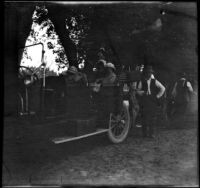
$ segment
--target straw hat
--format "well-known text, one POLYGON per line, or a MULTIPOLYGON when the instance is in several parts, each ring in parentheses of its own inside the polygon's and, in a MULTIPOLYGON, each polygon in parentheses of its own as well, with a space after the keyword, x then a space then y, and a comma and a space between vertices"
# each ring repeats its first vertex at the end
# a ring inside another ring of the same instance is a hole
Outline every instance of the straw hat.
POLYGON ((105 48, 103 47, 102 46, 99 50, 99 51, 104 52, 105 52, 105 48))
POLYGON ((113 63, 109 62, 105 65, 105 67, 114 69, 115 71, 116 69, 113 63))
POLYGON ((101 59, 96 63, 99 64, 100 63, 104 65, 105 67, 106 65, 106 61, 102 59, 101 59))
POLYGON ((74 66, 70 66, 67 72, 69 72, 73 74, 79 73, 78 72, 78 71, 76 67, 74 66))

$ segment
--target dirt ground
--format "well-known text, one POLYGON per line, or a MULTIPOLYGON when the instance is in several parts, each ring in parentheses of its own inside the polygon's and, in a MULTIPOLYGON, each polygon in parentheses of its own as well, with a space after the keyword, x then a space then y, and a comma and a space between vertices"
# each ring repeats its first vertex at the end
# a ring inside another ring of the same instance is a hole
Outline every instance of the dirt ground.
POLYGON ((40 184, 57 184, 59 185, 64 184, 71 185, 75 184, 100 185, 173 185, 198 186, 197 167, 197 130, 196 126, 190 126, 180 127, 180 123, 178 127, 165 128, 160 131, 155 140, 149 139, 145 139, 140 136, 141 132, 140 128, 134 131, 124 143, 116 145, 106 142, 106 135, 101 135, 73 142, 56 145, 37 143, 28 144, 24 143, 12 143, 4 142, 3 185, 20 185, 29 184, 33 185, 40 184))

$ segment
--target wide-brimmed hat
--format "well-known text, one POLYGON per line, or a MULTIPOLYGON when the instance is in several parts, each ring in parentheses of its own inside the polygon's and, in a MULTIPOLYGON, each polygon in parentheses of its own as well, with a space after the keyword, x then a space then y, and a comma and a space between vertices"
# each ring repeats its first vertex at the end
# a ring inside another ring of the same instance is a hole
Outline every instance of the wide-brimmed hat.
POLYGON ((149 66, 144 67, 143 72, 148 73, 154 73, 154 71, 152 67, 153 66, 147 65, 149 66))
POLYGON ((99 51, 104 52, 106 52, 104 47, 101 47, 99 50, 99 51))
POLYGON ((106 61, 104 59, 100 59, 99 61, 98 59, 97 66, 99 64, 103 64, 103 66, 106 66, 106 61))
POLYGON ((105 67, 114 69, 115 70, 116 70, 115 65, 113 63, 109 62, 105 65, 105 67))
POLYGON ((76 67, 75 66, 71 66, 69 67, 67 72, 74 74, 78 73, 78 71, 76 67))

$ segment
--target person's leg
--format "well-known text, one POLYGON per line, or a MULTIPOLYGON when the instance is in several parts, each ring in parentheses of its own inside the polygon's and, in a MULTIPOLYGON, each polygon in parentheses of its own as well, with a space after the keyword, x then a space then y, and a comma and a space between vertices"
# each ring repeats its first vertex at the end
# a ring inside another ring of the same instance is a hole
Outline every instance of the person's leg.
POLYGON ((142 115, 141 113, 142 117, 142 129, 143 137, 147 137, 148 136, 149 116, 149 110, 150 112, 149 107, 149 100, 147 96, 144 96, 142 99, 142 115))
POLYGON ((150 115, 149 110, 144 107, 144 110, 142 114, 142 127, 143 135, 144 137, 148 137, 149 135, 149 131, 151 123, 150 120, 151 122, 151 113, 150 115))
POLYGON ((185 101, 181 104, 183 105, 180 105, 179 109, 180 107, 179 111, 179 114, 183 116, 186 114, 187 110, 188 103, 185 101))
POLYGON ((143 108, 141 112, 142 126, 142 133, 143 137, 147 137, 147 133, 148 119, 148 112, 147 114, 146 109, 143 105, 143 108))
POLYGON ((152 114, 149 119, 148 122, 149 120, 149 131, 148 136, 151 137, 155 137, 156 133, 157 134, 156 119, 156 114, 152 114))
POLYGON ((186 101, 184 102, 183 103, 180 108, 180 125, 181 123, 184 127, 186 125, 187 119, 188 102, 186 101))
POLYGON ((140 122, 138 115, 139 111, 139 105, 135 102, 132 101, 134 100, 130 100, 131 115, 132 117, 132 127, 135 128, 136 128, 136 123, 138 123, 138 120, 140 122))
POLYGON ((174 114, 175 118, 182 116, 185 114, 187 107, 187 102, 183 100, 181 101, 175 101, 175 113, 174 114))
POLYGON ((147 137, 147 125, 148 123, 145 116, 143 116, 142 121, 142 133, 143 137, 147 137))
POLYGON ((147 124, 148 133, 147 131, 148 137, 153 137, 155 133, 156 126, 156 122, 157 108, 156 104, 154 102, 150 101, 148 104, 148 109, 147 114, 148 114, 147 119, 148 125, 147 124))
POLYGON ((175 107, 174 118, 178 118, 183 117, 187 109, 187 103, 183 102, 181 103, 175 103, 175 107))

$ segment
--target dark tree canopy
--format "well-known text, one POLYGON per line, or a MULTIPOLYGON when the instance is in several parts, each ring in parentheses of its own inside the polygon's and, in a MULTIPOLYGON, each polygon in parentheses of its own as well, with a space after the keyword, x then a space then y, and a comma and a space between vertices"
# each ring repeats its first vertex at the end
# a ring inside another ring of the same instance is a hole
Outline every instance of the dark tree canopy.
POLYGON ((17 73, 18 48, 25 46, 25 41, 30 31, 32 20, 32 15, 36 5, 44 5, 48 10, 48 15, 54 26, 64 48, 70 64, 77 65, 77 49, 73 42, 69 37, 69 33, 66 28, 66 17, 85 15, 85 24, 90 27, 85 38, 81 40, 81 48, 85 50, 88 62, 95 63, 98 49, 103 45, 108 50, 111 61, 117 66, 124 64, 133 67, 138 64, 153 64, 155 70, 158 71, 161 80, 165 80, 172 79, 177 72, 184 70, 188 73, 197 76, 197 15, 196 4, 187 2, 181 3, 176 2, 169 5, 162 3, 156 3, 148 4, 144 3, 138 4, 131 3, 91 5, 70 5, 51 2, 40 3, 34 2, 19 3, 15 2, 6 2, 5 4, 4 45, 5 54, 4 59, 5 85, 15 85, 17 73), (164 15, 162 10, 166 10, 164 15))

